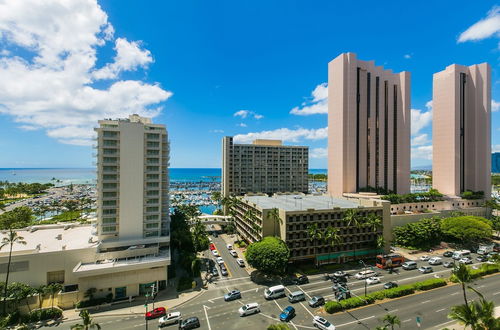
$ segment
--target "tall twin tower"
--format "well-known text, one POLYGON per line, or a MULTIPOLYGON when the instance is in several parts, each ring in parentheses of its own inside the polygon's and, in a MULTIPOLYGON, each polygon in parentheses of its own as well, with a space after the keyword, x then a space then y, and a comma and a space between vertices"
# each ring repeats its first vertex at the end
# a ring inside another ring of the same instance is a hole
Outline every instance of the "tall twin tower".
MULTIPOLYGON (((354 53, 342 53, 328 64, 328 192, 334 196, 362 191, 369 187, 380 188, 401 194, 410 193, 410 144, 411 124, 410 101, 410 72, 396 73, 375 65, 373 61, 359 61, 354 53)), ((447 195, 456 196, 467 190, 482 191, 489 197, 491 192, 490 162, 491 152, 490 129, 491 87, 490 66, 486 63, 468 67, 452 65, 433 76, 433 187, 447 195)))

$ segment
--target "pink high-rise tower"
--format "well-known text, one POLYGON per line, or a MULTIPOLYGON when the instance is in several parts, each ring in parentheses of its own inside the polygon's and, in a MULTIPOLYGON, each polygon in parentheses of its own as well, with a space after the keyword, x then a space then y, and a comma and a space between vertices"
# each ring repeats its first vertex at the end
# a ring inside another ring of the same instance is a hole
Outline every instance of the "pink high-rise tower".
POLYGON ((401 194, 410 192, 410 72, 395 73, 380 66, 375 66, 374 61, 359 61, 354 53, 342 53, 328 64, 328 91, 329 95, 328 112, 328 191, 333 196, 340 196, 344 193, 358 192, 369 186, 382 188, 401 194))
POLYGON ((433 75, 433 186, 445 195, 458 196, 466 190, 483 191, 486 198, 490 198, 491 194, 491 76, 491 67, 486 63, 468 66, 452 64, 444 70, 433 75))

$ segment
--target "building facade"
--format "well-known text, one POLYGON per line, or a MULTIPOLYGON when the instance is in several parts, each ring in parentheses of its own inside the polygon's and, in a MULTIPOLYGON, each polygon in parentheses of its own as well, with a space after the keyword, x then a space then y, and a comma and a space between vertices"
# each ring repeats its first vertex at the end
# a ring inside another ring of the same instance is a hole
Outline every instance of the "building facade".
POLYGON ((256 140, 251 144, 238 144, 233 142, 233 137, 224 137, 222 143, 223 148, 222 153, 223 157, 222 166, 222 195, 226 197, 232 195, 242 195, 248 193, 259 193, 272 194, 278 192, 301 192, 306 193, 308 189, 308 147, 302 146, 284 146, 280 140, 256 140))
POLYGON ((410 72, 395 73, 380 66, 375 66, 374 61, 359 61, 354 53, 343 53, 329 63, 328 68, 328 192, 333 196, 339 197, 346 193, 362 191, 369 187, 380 188, 400 194, 410 193, 410 72))
POLYGON ((349 200, 333 198, 326 195, 276 194, 271 197, 264 195, 247 195, 238 197, 239 201, 234 207, 235 223, 239 236, 249 242, 256 242, 266 236, 278 236, 290 247, 290 261, 302 261, 311 260, 319 264, 324 263, 342 262, 356 257, 379 254, 381 250, 376 246, 377 238, 382 235, 387 243, 389 242, 391 233, 390 226, 390 202, 378 200, 349 200), (309 233, 309 227, 314 224, 318 225, 318 230, 323 231, 330 226, 339 230, 338 234, 341 236, 341 243, 331 246, 328 241, 320 240, 311 240, 309 233), (380 217, 382 226, 376 229, 362 225, 358 228, 353 224, 349 224, 344 217, 347 210, 354 209, 360 218, 362 224, 366 224, 367 217, 372 214, 380 217), (274 208, 278 210, 280 221, 276 221, 270 214, 274 208))
POLYGON ((169 243, 169 179, 168 174, 169 152, 168 135, 164 125, 154 124, 147 118, 131 115, 128 119, 104 120, 99 121, 99 127, 95 129, 97 133, 97 201, 98 234, 103 243, 123 242, 138 240, 159 243, 169 243))
POLYGON ((491 67, 486 63, 468 66, 452 64, 444 70, 433 75, 433 187, 445 195, 458 196, 465 191, 483 191, 487 199, 491 194, 491 67))

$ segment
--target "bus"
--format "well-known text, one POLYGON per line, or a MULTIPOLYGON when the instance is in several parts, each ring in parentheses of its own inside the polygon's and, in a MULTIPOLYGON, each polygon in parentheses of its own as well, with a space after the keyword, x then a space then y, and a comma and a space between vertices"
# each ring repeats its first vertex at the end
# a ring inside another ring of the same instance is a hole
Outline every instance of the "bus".
POLYGON ((376 260, 376 265, 378 268, 385 269, 389 268, 400 267, 405 260, 406 259, 402 256, 398 254, 390 254, 386 255, 377 255, 376 260))

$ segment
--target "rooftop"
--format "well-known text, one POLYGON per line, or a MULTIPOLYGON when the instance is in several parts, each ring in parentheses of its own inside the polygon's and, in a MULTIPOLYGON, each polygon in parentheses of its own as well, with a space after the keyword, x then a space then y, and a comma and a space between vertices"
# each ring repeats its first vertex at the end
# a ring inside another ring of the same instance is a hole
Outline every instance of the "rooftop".
MULTIPOLYGON (((27 244, 26 245, 18 244, 13 244, 13 250, 14 254, 33 253, 37 252, 42 253, 66 250, 81 249, 95 247, 98 245, 98 237, 94 235, 95 229, 89 225, 84 226, 58 225, 45 225, 43 226, 33 226, 31 230, 18 230, 17 234, 22 237, 27 244)), ((4 256, 8 254, 8 249, 1 249, 0 256, 4 256)), ((8 232, 0 232, 0 239, 6 236, 8 232)))
POLYGON ((251 203, 256 204, 259 208, 264 209, 278 208, 287 211, 305 211, 310 209, 321 210, 327 210, 335 208, 356 208, 360 206, 359 202, 336 198, 331 197, 327 195, 315 195, 293 194, 289 194, 285 195, 275 195, 271 197, 258 195, 254 196, 244 196, 243 198, 251 203))

